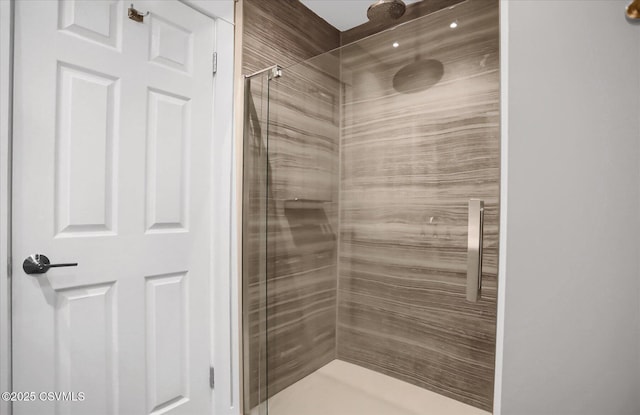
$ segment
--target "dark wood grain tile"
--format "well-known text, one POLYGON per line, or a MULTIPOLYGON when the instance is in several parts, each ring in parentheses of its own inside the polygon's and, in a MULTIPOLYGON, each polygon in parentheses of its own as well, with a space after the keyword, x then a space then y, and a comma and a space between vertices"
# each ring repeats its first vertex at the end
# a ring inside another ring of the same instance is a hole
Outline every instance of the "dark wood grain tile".
MULTIPOLYGON (((245 148, 245 186, 244 277, 248 285, 252 404, 266 397, 263 372, 268 369, 268 395, 273 395, 337 357, 490 411, 492 404, 496 306, 499 207, 499 92, 498 0, 471 0, 447 9, 458 1, 436 0, 411 7, 404 25, 324 55, 339 44, 341 34, 294 0, 245 0, 244 67, 246 74, 276 63, 285 66, 283 78, 271 82, 268 90, 258 82, 251 96, 257 113, 252 144, 245 148), (465 301, 466 271, 467 199, 485 199, 485 226, 482 301, 473 304, 465 301), (443 77, 429 89, 402 93, 393 88, 393 76, 408 63, 432 58, 442 63, 443 77), (455 20, 459 26, 454 31, 448 25, 455 20), (439 12, 420 18, 416 17, 434 10, 439 12)), ((369 26, 342 35, 342 41, 360 38, 384 28, 369 26)))
MULTIPOLYGON (((316 370, 335 358, 337 276, 339 125, 339 82, 327 75, 325 71, 339 72, 337 61, 322 69, 302 65, 285 71, 284 77, 267 85, 263 78, 255 80, 255 88, 248 97, 256 108, 253 127, 248 130, 249 145, 245 144, 244 281, 247 285, 245 300, 248 304, 249 336, 248 348, 250 373, 250 407, 255 405, 316 370), (312 200, 311 206, 295 202, 295 199, 312 200), (265 110, 268 102, 271 117, 268 122, 265 110)), ((339 46, 340 32, 295 0, 243 0, 243 73, 248 74, 275 64, 286 68, 339 46)))
POLYGON ((340 46, 340 32, 308 9, 303 4, 296 0, 244 0, 244 22, 243 68, 245 75, 275 64, 287 67, 319 55, 340 46))
MULTIPOLYGON (((428 0, 415 3, 409 4, 404 15, 400 18, 396 20, 369 21, 365 23, 345 31, 341 32, 341 45, 346 45, 395 26, 430 14, 462 2, 463 0, 428 0)), ((374 4, 373 0, 369 3, 363 2, 363 9, 367 8, 369 4, 374 4)))

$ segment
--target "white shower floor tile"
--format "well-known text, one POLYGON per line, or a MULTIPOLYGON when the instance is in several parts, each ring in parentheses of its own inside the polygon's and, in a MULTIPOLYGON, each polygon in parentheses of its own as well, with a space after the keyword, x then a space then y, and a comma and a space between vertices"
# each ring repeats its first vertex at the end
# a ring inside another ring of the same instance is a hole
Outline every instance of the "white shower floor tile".
POLYGON ((489 413, 416 386, 358 366, 338 360, 335 360, 275 395, 269 402, 269 415, 489 415, 489 413))

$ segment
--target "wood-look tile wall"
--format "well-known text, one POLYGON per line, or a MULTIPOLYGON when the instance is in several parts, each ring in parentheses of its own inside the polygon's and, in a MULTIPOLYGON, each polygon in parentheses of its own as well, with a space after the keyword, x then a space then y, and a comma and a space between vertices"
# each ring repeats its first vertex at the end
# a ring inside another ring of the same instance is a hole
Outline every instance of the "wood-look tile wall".
MULTIPOLYGON (((256 87, 248 97, 256 111, 253 126, 244 132, 252 137, 252 144, 245 146, 245 180, 244 249, 243 272, 248 283, 249 339, 247 352, 250 356, 250 407, 266 398, 263 372, 268 368, 268 396, 274 394, 324 365, 335 358, 335 345, 337 252, 339 119, 337 102, 340 88, 336 80, 316 68, 300 66, 286 71, 282 78, 271 82, 267 91, 260 79, 255 81, 256 87), (263 108, 268 91, 271 121, 267 126, 263 108), (267 331, 267 360, 262 360, 265 326, 267 331), (267 128, 269 159, 265 161, 267 128), (268 286, 264 287, 264 272, 268 275, 268 286), (265 226, 268 238, 266 247, 264 243, 265 226), (259 202, 266 197, 268 206, 259 202), (268 211, 265 225, 265 207, 268 211)), ((248 74, 275 64, 286 68, 339 46, 341 33, 295 0, 243 0, 243 73, 248 74)), ((336 60, 332 70, 337 72, 340 64, 336 60)))
POLYGON ((494 368, 499 201, 499 32, 497 0, 471 0, 351 45, 342 49, 342 79, 345 83, 342 108, 340 230, 337 358, 361 365, 487 410, 492 408, 494 368), (483 287, 483 298, 478 304, 465 301, 467 232, 467 208, 470 197, 485 200, 483 287), (432 88, 402 93, 393 88, 393 76, 406 64, 432 59, 441 62, 444 71, 441 79, 432 88), (449 25, 455 20, 459 26, 453 30, 449 25))
MULTIPOLYGON (((266 164, 266 130, 252 129, 253 143, 245 149, 250 159, 244 173, 253 180, 245 197, 244 266, 249 278, 251 380, 251 405, 266 397, 260 378, 268 366, 269 397, 336 358, 355 363, 490 411, 492 405, 498 236, 499 154, 498 0, 471 0, 299 65, 293 65, 339 46, 385 28, 368 24, 342 34, 294 0, 244 0, 243 74, 278 63, 286 68, 284 76, 268 85, 258 82, 250 97, 256 113, 255 124, 269 130, 269 160, 266 164), (465 302, 467 206, 468 198, 485 199, 484 285, 482 302, 475 304, 465 302), (416 60, 439 60, 445 69, 441 80, 425 91, 401 93, 393 89, 393 76, 400 68, 416 60), (260 343, 267 329, 268 360, 258 365, 260 343), (268 127, 265 122, 268 91, 271 119, 268 127), (448 26, 454 19, 459 25, 454 31, 448 26), (268 273, 268 287, 259 282, 268 273)), ((456 4, 460 0, 440 0, 411 7, 407 20, 456 4)))
MULTIPOLYGON (((465 0, 427 0, 414 3, 408 5, 405 14, 396 20, 389 19, 378 21, 370 21, 342 32, 341 33, 341 45, 346 45, 398 25, 427 15, 457 4, 465 0)), ((363 2, 363 12, 369 4, 373 4, 373 0, 368 4, 363 2)))

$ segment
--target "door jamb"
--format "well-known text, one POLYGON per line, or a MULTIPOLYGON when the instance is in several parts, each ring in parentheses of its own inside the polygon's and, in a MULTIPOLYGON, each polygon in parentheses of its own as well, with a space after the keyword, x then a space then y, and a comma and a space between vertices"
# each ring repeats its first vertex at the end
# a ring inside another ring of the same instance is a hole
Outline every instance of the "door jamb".
MULTIPOLYGON (((13 38, 14 0, 0 2, 0 392, 11 391, 11 261, 11 178, 12 110, 13 80, 13 38)), ((0 400, 0 413, 11 414, 11 403, 0 400)))
POLYGON ((215 48, 217 55, 217 71, 214 77, 213 86, 214 101, 213 110, 213 139, 216 145, 212 150, 212 177, 213 189, 210 202, 212 209, 212 227, 211 241, 214 248, 212 258, 212 273, 211 308, 212 338, 211 363, 215 370, 215 393, 212 393, 213 404, 212 408, 214 415, 240 415, 239 351, 238 308, 237 300, 238 286, 237 269, 232 262, 237 256, 237 248, 232 242, 237 239, 235 221, 236 202, 233 196, 234 144, 234 33, 235 29, 233 21, 235 1, 178 0, 186 5, 216 21, 215 48), (224 198, 212 197, 218 194, 224 194, 224 198))
POLYGON ((500 66, 500 196, 499 251, 498 266, 497 295, 495 353, 494 380, 493 414, 502 415, 502 400, 505 324, 506 283, 507 277, 506 273, 507 257, 507 219, 508 165, 509 123, 509 80, 508 76, 509 38, 509 0, 499 0, 500 20, 499 19, 500 42, 499 54, 500 66))

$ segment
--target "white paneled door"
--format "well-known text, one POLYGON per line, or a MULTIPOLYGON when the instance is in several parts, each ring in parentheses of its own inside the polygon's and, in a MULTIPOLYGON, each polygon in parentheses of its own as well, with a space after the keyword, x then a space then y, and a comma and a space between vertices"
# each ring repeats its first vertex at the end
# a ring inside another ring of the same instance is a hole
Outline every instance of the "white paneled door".
POLYGON ((156 413, 211 414, 210 363, 211 181, 214 21, 176 0, 134 1, 133 6, 142 14, 149 13, 140 23, 127 16, 130 1, 70 0, 17 0, 15 10, 15 57, 13 175, 13 387, 15 392, 36 392, 35 401, 14 403, 14 414, 138 415, 156 413), (22 261, 33 254, 45 254, 52 263, 79 263, 76 267, 51 268, 44 274, 25 274, 22 261), (63 392, 67 395, 41 395, 41 392, 63 392))

